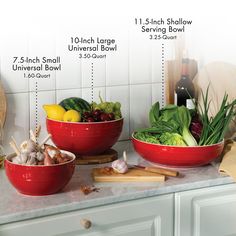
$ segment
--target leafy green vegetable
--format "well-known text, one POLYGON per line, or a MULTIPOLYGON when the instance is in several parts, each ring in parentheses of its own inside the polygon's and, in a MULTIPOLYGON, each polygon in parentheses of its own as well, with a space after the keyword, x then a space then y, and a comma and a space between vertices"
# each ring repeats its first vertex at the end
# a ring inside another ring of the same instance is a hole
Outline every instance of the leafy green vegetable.
POLYGON ((177 111, 178 107, 178 106, 172 104, 168 104, 170 105, 167 105, 160 110, 160 115, 159 120, 162 120, 168 122, 174 119, 173 118, 173 117, 177 111))
POLYGON ((179 125, 175 122, 174 121, 172 122, 168 122, 160 120, 160 121, 153 123, 153 126, 152 127, 136 130, 139 132, 148 132, 157 134, 161 134, 165 132, 178 132, 179 125))
POLYGON ((159 102, 156 102, 152 107, 149 112, 149 122, 151 126, 156 126, 154 125, 160 121, 164 121, 168 122, 172 120, 173 116, 173 115, 176 111, 178 107, 175 105, 171 104, 167 105, 161 109, 160 110, 160 106, 159 102))
POLYGON ((176 133, 170 133, 166 132, 162 134, 159 139, 161 144, 167 145, 178 146, 187 146, 183 139, 183 138, 180 134, 176 133))
POLYGON ((228 129, 230 123, 236 115, 236 99, 228 103, 228 96, 226 93, 222 100, 219 110, 215 116, 211 117, 209 113, 211 102, 209 99, 209 85, 205 94, 201 90, 201 94, 203 102, 202 106, 196 102, 195 105, 195 109, 190 110, 183 106, 179 107, 171 104, 160 109, 159 101, 155 103, 150 110, 149 115, 149 120, 151 127, 138 130, 135 135, 136 138, 140 140, 152 143, 159 143, 169 145, 187 146, 210 145, 222 141, 228 129), (198 136, 199 144, 190 132, 190 125, 193 120, 195 123, 191 130, 194 134, 198 133, 198 136), (199 119, 197 124, 192 117, 198 117, 199 119))
POLYGON ((178 123, 180 127, 180 133, 182 136, 185 142, 188 146, 196 146, 198 145, 196 141, 190 132, 189 128, 191 121, 191 116, 189 110, 185 106, 181 106, 177 108, 177 112, 174 115, 175 119, 178 123))
POLYGON ((161 140, 161 143, 170 143, 167 145, 179 145, 184 146, 182 145, 196 146, 197 142, 191 134, 189 128, 191 122, 191 118, 190 111, 185 107, 179 107, 175 105, 171 104, 166 106, 161 109, 158 101, 152 107, 149 113, 149 119, 151 126, 150 128, 140 129, 137 134, 136 138, 140 139, 147 141, 147 137, 149 140, 151 136, 155 134, 155 138, 159 138, 162 134, 166 134, 162 137, 168 137, 169 141, 165 140, 165 141, 161 140), (139 132, 140 133, 145 133, 146 136, 140 136, 139 132), (173 138, 171 135, 172 132, 173 138), (147 134, 148 131, 148 136, 147 134))
POLYGON ((210 145, 222 141, 229 126, 230 121, 235 117, 236 113, 235 114, 236 99, 234 100, 230 103, 228 101, 228 94, 225 94, 222 100, 220 108, 216 115, 213 117, 209 118, 209 109, 211 101, 210 102, 208 97, 209 93, 209 87, 208 85, 205 96, 202 90, 201 94, 203 101, 203 107, 200 105, 198 105, 198 111, 201 117, 203 125, 203 129, 201 135, 199 143, 199 145, 210 145))
POLYGON ((159 102, 156 102, 156 103, 152 105, 152 107, 149 112, 149 122, 151 125, 152 127, 154 123, 158 121, 160 108, 159 102))
POLYGON ((158 138, 159 137, 154 134, 152 134, 148 132, 136 132, 134 135, 135 138, 139 140, 151 143, 158 144, 160 143, 158 139, 158 138))

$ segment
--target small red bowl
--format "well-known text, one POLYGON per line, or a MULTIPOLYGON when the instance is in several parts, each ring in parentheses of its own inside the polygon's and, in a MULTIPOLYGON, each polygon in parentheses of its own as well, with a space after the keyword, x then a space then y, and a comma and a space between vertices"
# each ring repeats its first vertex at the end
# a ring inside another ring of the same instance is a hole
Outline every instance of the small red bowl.
POLYGON ((121 133, 123 125, 123 118, 116 120, 109 121, 103 122, 66 122, 53 120, 46 118, 47 131, 52 135, 51 139, 58 148, 69 151, 78 155, 93 155, 100 154, 104 152, 113 146, 117 141, 121 133))
POLYGON ((10 182, 20 193, 28 195, 37 196, 53 194, 58 192, 64 188, 68 183, 72 177, 75 167, 75 155, 69 152, 63 151, 62 152, 68 155, 73 158, 71 160, 65 163, 52 165, 53 166, 39 166, 41 165, 32 166, 17 164, 11 162, 10 160, 14 155, 7 156, 4 163, 5 167, 6 174, 10 182))
POLYGON ((195 167, 205 165, 209 163, 218 157, 219 157, 223 150, 224 146, 224 141, 220 142, 216 144, 203 146, 196 146, 192 147, 188 146, 187 147, 177 146, 164 145, 148 143, 143 141, 141 141, 135 138, 133 132, 132 137, 132 141, 135 151, 145 159, 148 161, 159 164, 167 166, 178 167, 195 167))

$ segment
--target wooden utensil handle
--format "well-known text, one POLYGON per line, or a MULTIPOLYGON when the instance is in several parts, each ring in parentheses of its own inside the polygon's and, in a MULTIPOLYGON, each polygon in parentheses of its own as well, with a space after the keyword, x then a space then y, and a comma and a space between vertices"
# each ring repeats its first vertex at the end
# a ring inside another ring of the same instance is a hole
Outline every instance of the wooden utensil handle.
POLYGON ((145 170, 148 171, 155 173, 156 173, 168 176, 172 176, 174 177, 178 176, 179 172, 178 174, 178 171, 171 170, 162 168, 154 167, 145 167, 145 170))

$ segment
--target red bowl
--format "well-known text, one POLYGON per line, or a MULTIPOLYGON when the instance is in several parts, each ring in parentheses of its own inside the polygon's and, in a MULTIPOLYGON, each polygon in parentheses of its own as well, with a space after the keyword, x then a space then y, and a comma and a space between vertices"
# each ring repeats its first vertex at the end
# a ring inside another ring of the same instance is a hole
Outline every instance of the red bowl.
POLYGON ((63 189, 68 183, 72 177, 75 167, 75 155, 65 151, 61 151, 72 157, 72 160, 65 163, 52 165, 53 166, 39 166, 41 165, 32 166, 22 165, 13 163, 9 160, 15 155, 10 155, 6 158, 4 163, 5 167, 6 174, 11 184, 21 193, 28 195, 38 196, 45 195, 53 194, 63 189))
POLYGON ((69 151, 78 155, 94 155, 102 153, 112 147, 117 141, 121 133, 123 125, 123 118, 116 120, 104 122, 66 122, 53 120, 46 118, 47 131, 52 135, 52 140, 57 147, 61 149, 69 151))
POLYGON ((178 167, 195 167, 205 165, 209 163, 213 160, 220 156, 223 150, 224 146, 224 141, 220 142, 216 144, 203 146, 186 147, 154 144, 149 143, 141 141, 135 138, 133 132, 132 137, 132 141, 135 151, 145 159, 151 162, 167 166, 178 167))

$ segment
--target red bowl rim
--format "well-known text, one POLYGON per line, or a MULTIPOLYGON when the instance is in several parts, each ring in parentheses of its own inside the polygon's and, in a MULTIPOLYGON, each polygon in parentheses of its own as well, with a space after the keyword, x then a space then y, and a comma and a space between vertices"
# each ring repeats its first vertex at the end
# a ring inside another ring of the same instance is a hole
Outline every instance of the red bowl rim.
POLYGON ((123 117, 119 119, 107 121, 91 122, 70 122, 64 121, 54 120, 47 117, 46 118, 46 119, 54 122, 70 124, 76 124, 80 125, 87 124, 102 124, 107 123, 111 123, 115 122, 113 123, 120 121, 124 119, 123 117))
POLYGON ((72 153, 68 151, 62 150, 60 151, 68 155, 73 158, 71 160, 64 163, 54 164, 49 166, 41 165, 27 165, 14 163, 7 159, 10 158, 11 158, 16 155, 15 153, 8 155, 5 157, 5 161, 11 164, 12 165, 20 166, 23 167, 21 166, 32 168, 30 167, 35 168, 46 168, 44 167, 51 168, 56 166, 60 166, 68 164, 73 162, 76 158, 75 154, 72 153))
POLYGON ((186 148, 184 149, 189 148, 196 148, 211 147, 221 145, 224 143, 224 139, 221 141, 217 143, 208 145, 194 146, 181 146, 167 145, 159 144, 151 143, 139 140, 138 139, 134 137, 134 135, 136 132, 135 130, 132 134, 132 139, 133 139, 141 143, 152 145, 162 147, 173 148, 171 147, 180 148, 184 148, 182 149, 186 148))

